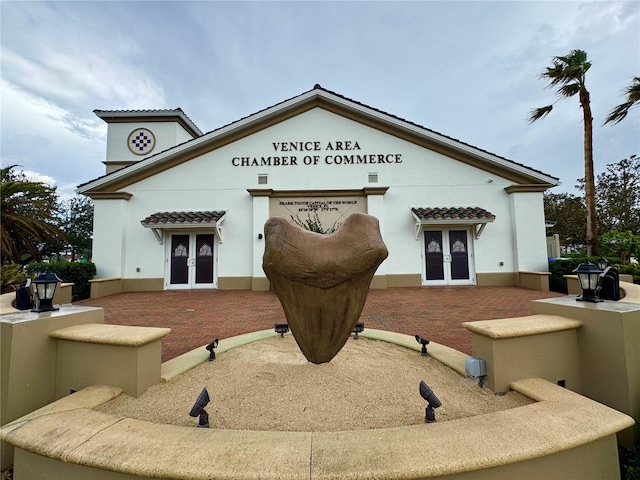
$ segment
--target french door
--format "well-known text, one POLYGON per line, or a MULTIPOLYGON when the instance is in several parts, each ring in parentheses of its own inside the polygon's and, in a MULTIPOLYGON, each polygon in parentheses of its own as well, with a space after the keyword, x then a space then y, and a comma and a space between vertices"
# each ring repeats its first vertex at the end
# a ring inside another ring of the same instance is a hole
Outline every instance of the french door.
POLYGON ((472 247, 468 229, 464 228, 424 230, 424 260, 423 285, 475 285, 475 280, 472 247))
POLYGON ((213 233, 182 233, 178 234, 171 234, 168 242, 167 261, 167 267, 165 277, 165 288, 170 289, 208 289, 217 287, 216 268, 216 253, 217 244, 213 233))

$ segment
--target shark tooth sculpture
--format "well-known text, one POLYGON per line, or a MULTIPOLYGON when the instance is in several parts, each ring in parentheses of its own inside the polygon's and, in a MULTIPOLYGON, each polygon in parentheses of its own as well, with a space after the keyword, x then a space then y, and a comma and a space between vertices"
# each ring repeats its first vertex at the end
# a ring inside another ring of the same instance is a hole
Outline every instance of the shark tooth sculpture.
POLYGON ((263 258, 263 268, 282 305, 290 328, 300 349, 309 362, 318 364, 328 362, 340 351, 350 336, 362 312, 372 277, 380 264, 386 259, 388 252, 380 233, 378 220, 373 216, 356 213, 348 217, 340 228, 332 234, 324 235, 304 230, 283 218, 275 217, 268 220, 265 225, 265 252, 263 258))

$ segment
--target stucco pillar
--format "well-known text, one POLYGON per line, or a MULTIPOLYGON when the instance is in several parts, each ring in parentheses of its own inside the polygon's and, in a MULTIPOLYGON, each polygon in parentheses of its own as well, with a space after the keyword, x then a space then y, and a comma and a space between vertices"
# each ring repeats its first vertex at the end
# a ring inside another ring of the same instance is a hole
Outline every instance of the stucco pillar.
POLYGON ((270 197, 267 195, 257 195, 253 194, 253 207, 252 211, 253 231, 252 241, 253 249, 252 284, 252 290, 269 290, 269 282, 262 268, 262 260, 265 248, 264 233, 264 225, 269 217, 269 203, 270 197))
POLYGON ((542 192, 520 191, 512 191, 506 190, 510 195, 511 218, 513 226, 512 230, 514 249, 514 262, 516 271, 548 272, 548 265, 544 219, 544 212, 542 196, 542 192))
MULTIPOLYGON (((386 193, 386 189, 372 192, 365 189, 365 193, 367 194, 367 213, 377 218, 379 222, 379 228, 383 241, 385 241, 385 227, 384 223, 385 218, 384 213, 384 193, 386 193)), ((371 288, 387 288, 386 273, 386 262, 383 262, 378 268, 371 283, 371 288)))
POLYGON ((96 278, 103 278, 122 277, 124 272, 124 266, 127 260, 126 255, 126 229, 128 225, 128 200, 132 195, 128 194, 116 195, 99 199, 108 201, 94 202, 94 229, 92 253, 92 259, 98 268, 96 278), (119 262, 112 261, 120 258, 119 262))

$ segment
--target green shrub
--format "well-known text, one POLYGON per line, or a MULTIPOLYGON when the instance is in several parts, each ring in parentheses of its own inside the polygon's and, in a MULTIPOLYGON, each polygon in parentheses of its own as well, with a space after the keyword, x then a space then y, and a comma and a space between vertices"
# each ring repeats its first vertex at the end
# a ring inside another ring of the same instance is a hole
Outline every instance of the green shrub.
POLYGON ((0 269, 0 293, 6 293, 14 291, 17 289, 21 281, 25 280, 28 276, 27 274, 21 265, 14 263, 3 265, 0 269))
POLYGON ((626 448, 619 446, 619 456, 621 475, 621 480, 640 480, 640 445, 630 448, 626 448))
MULTIPOLYGON (((573 271, 582 263, 586 261, 588 257, 576 257, 565 260, 556 260, 549 263, 549 272, 551 273, 549 281, 549 287, 551 291, 567 294, 567 282, 563 275, 574 275, 573 271)), ((640 265, 636 264, 621 265, 621 259, 616 257, 606 257, 609 264, 617 269, 620 274, 631 274, 633 277, 633 282, 640 285, 640 265)), ((591 263, 597 263, 596 259, 590 258, 591 263)))
POLYGON ((627 265, 615 265, 618 270, 619 274, 629 274, 633 276, 633 283, 640 284, 640 264, 629 264, 627 265))
POLYGON ((95 264, 88 262, 84 263, 80 262, 70 262, 63 261, 47 263, 41 262, 29 264, 26 268, 30 275, 36 267, 43 271, 48 270, 55 274, 65 283, 74 283, 72 290, 72 301, 83 299, 90 298, 90 285, 89 280, 93 279, 96 274, 96 269, 95 264))
POLYGON ((566 294, 568 293, 567 282, 563 275, 574 275, 573 271, 582 263, 586 260, 586 257, 574 257, 567 260, 556 260, 549 263, 549 272, 551 273, 549 281, 549 287, 551 291, 566 294))

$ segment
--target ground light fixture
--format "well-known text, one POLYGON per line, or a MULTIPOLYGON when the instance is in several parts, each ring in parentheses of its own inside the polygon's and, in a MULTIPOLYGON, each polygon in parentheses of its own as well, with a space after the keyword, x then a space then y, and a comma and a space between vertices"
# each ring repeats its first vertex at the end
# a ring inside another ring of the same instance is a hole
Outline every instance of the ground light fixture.
POLYGON ((353 330, 354 335, 355 334, 353 338, 355 340, 359 339, 359 332, 360 334, 363 330, 364 332, 364 323, 362 322, 357 322, 353 330))
POLYGON ((575 300, 595 303, 603 301, 596 296, 596 289, 598 286, 602 270, 588 260, 579 265, 573 272, 577 274, 583 294, 575 300))
POLYGON ((60 309, 52 306, 52 302, 57 286, 62 280, 48 270, 43 273, 41 273, 31 282, 35 287, 35 291, 37 299, 36 308, 32 309, 32 312, 39 312, 56 311, 60 309))
POLYGON ((204 409, 210 401, 210 398, 206 386, 199 395, 196 400, 194 405, 191 410, 189 414, 192 417, 199 417, 198 424, 198 428, 209 428, 209 418, 208 414, 204 409))
POLYGON ((218 346, 219 341, 216 337, 216 339, 205 347, 209 352, 209 361, 213 361, 216 357, 214 349, 218 346))
POLYGON ((426 344, 427 345, 431 342, 427 339, 419 335, 415 335, 415 338, 418 343, 422 345, 421 355, 426 356, 428 355, 426 344))
POLYGON ((274 326, 274 330, 276 334, 280 334, 280 337, 283 338, 285 334, 289 332, 289 327, 287 323, 275 323, 274 326))
POLYGON ((432 423, 436 421, 434 408, 438 408, 443 405, 434 393, 429 386, 427 386, 425 382, 421 380, 419 388, 420 394, 423 399, 428 402, 425 412, 425 423, 432 423))

